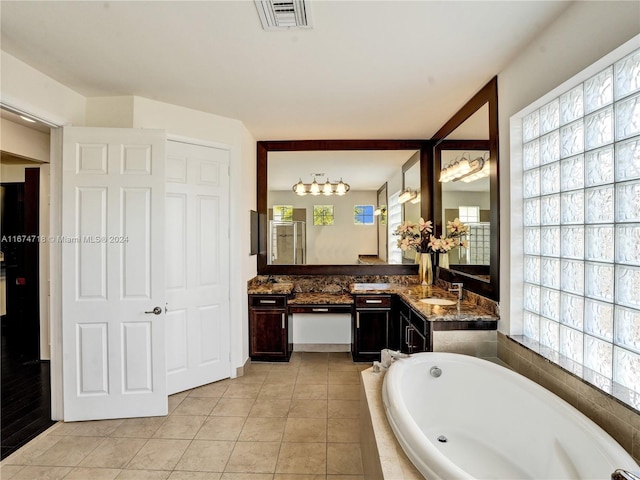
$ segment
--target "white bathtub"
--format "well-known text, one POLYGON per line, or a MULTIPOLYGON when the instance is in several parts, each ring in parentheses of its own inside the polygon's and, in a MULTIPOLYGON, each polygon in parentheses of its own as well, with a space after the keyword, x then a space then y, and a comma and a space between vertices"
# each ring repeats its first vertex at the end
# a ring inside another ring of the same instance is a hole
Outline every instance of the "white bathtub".
POLYGON ((419 471, 428 479, 534 479, 539 480, 562 479, 593 479, 608 480, 617 467, 636 472, 640 469, 629 454, 602 429, 563 400, 524 376, 486 360, 458 354, 434 352, 417 354, 394 362, 384 378, 383 401, 388 420, 402 448, 419 471), (431 376, 430 371, 435 365, 441 369, 441 377, 431 376))

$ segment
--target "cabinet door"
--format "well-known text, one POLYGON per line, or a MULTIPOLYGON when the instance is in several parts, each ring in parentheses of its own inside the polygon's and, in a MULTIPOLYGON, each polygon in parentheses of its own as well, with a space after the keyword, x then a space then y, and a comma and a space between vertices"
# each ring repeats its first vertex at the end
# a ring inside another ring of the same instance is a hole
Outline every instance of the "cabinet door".
POLYGON ((389 310, 365 310, 356 312, 355 341, 355 355, 364 356, 363 359, 374 358, 379 358, 381 349, 387 348, 389 310))
POLYGON ((286 312, 282 309, 265 309, 253 308, 250 312, 250 354, 252 358, 263 357, 287 357, 286 321, 286 312))

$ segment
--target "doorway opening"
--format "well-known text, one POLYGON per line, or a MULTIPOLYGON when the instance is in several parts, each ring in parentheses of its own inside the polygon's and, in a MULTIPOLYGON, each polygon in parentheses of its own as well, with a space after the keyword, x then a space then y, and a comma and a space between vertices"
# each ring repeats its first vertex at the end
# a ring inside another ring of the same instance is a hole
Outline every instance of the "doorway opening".
MULTIPOLYGON (((48 252, 41 236, 48 234, 48 228, 41 228, 49 222, 48 201, 48 164, 13 152, 15 145, 31 141, 30 130, 16 123, 9 113, 2 109, 3 142, 0 151, 0 279, 1 385, 1 458, 5 458, 55 423, 51 419, 51 395, 48 330, 48 294, 47 279, 48 252)), ((40 126, 36 135, 49 137, 49 127, 40 126)))

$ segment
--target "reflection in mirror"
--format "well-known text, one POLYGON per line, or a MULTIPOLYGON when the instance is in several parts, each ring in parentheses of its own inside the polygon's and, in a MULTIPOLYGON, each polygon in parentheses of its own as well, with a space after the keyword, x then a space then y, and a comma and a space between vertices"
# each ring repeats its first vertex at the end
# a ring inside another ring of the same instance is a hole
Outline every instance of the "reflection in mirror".
MULTIPOLYGON (((463 265, 473 265, 477 267, 473 270, 482 280, 488 280, 490 260, 490 193, 489 176, 472 178, 473 173, 467 173, 464 177, 441 183, 442 193, 441 213, 444 226, 448 222, 452 222, 457 218, 470 228, 469 234, 465 237, 468 247, 460 247, 454 248, 448 252, 450 269, 464 271, 463 265)), ((488 158, 489 154, 488 150, 465 150, 445 149, 450 142, 443 142, 441 152, 441 171, 467 159, 472 165, 476 163, 483 164, 478 167, 481 175, 483 166, 489 164, 488 158)), ((464 142, 458 142, 459 148, 464 148, 464 142)), ((456 142, 451 142, 451 148, 456 147, 456 142)))
MULTIPOLYGON (((375 151, 354 150, 350 151, 274 151, 268 153, 267 192, 267 265, 347 265, 391 263, 389 252, 390 237, 387 210, 389 193, 397 193, 403 188, 403 181, 416 191, 420 190, 420 152, 416 150, 393 150, 375 151), (296 194, 296 184, 306 184, 305 195, 296 194), (341 182, 348 185, 348 191, 342 195, 336 190, 341 182), (403 177, 403 167, 409 163, 414 166, 403 177)), ((420 206, 419 199, 406 211, 419 218, 420 206)))
MULTIPOLYGON (((403 189, 400 198, 403 213, 402 222, 410 221, 417 224, 421 216, 421 207, 420 203, 421 199, 420 189, 421 181, 420 173, 419 152, 416 152, 403 166, 403 189), (406 195, 407 200, 403 201, 403 194, 406 195)), ((415 262, 415 251, 411 250, 407 250, 403 252, 403 262, 415 262)))
POLYGON ((464 223, 470 225, 469 248, 458 247, 449 251, 449 268, 439 268, 439 277, 444 280, 463 283, 465 288, 498 301, 499 269, 499 201, 498 168, 497 81, 495 77, 455 115, 434 137, 434 222, 440 231, 446 229, 447 222, 458 218, 464 223))

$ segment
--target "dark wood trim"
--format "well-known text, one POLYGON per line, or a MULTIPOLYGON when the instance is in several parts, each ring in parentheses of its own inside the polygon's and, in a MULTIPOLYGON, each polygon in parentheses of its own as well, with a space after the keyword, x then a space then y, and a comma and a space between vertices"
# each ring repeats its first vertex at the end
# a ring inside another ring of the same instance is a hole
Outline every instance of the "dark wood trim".
MULTIPOLYGON (((259 216, 259 251, 257 261, 257 274, 262 275, 417 275, 418 266, 414 264, 391 265, 387 264, 365 265, 352 264, 348 265, 267 265, 267 232, 268 220, 267 216, 268 168, 268 152, 273 151, 312 151, 323 150, 327 151, 348 150, 419 150, 421 161, 421 173, 428 169, 422 163, 424 158, 431 158, 432 143, 427 140, 302 140, 280 141, 257 141, 257 209, 259 216)), ((423 199, 430 197, 430 193, 422 191, 421 195, 423 199)), ((424 179, 420 182, 424 186, 424 179)))
MULTIPOLYGON (((434 158, 432 164, 434 208, 432 212, 434 222, 440 229, 442 224, 441 205, 441 187, 438 181, 440 170, 440 152, 444 147, 456 143, 462 144, 463 141, 447 141, 446 137, 484 105, 488 103, 489 115, 489 135, 488 148, 490 155, 491 168, 490 173, 490 213, 491 233, 490 256, 490 278, 488 282, 476 277, 458 272, 451 272, 450 270, 438 269, 438 278, 448 281, 464 282, 464 288, 499 302, 500 244, 500 220, 499 213, 500 209, 499 182, 499 154, 498 150, 499 142, 498 101, 497 76, 492 79, 457 112, 431 139, 434 146, 434 158)), ((462 149, 470 148, 474 141, 468 141, 462 149)))

